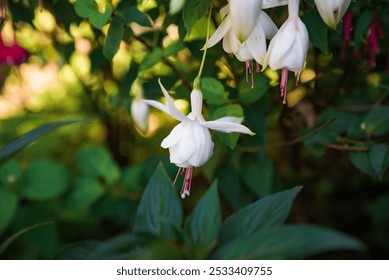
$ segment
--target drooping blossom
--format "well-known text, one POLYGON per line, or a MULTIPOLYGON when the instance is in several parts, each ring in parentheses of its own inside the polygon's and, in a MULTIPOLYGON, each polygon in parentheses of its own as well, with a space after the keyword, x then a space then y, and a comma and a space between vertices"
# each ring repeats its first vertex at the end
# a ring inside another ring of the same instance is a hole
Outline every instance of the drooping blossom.
POLYGON ((372 20, 370 25, 369 30, 368 40, 365 46, 365 50, 369 55, 369 69, 371 69, 375 68, 376 62, 376 55, 379 53, 380 49, 378 39, 378 37, 382 38, 384 37, 384 33, 382 28, 379 22, 378 17, 376 11, 375 13, 374 11, 372 20))
POLYGON ((142 133, 146 133, 148 129, 149 110, 149 106, 140 98, 139 97, 135 97, 132 101, 130 110, 131 112, 131 116, 136 126, 142 133))
POLYGON ((308 32, 305 25, 299 17, 299 0, 290 0, 288 4, 288 10, 289 14, 288 18, 271 41, 265 58, 263 67, 265 68, 269 65, 273 71, 280 69, 282 69, 281 80, 280 84, 281 94, 284 105, 286 102, 286 96, 288 76, 288 71, 294 71, 296 78, 296 84, 298 83, 300 74, 304 66, 307 54, 309 42, 308 32))
MULTIPOLYGON (((254 86, 253 81, 253 76, 254 71, 253 59, 257 63, 256 70, 259 73, 259 65, 262 65, 267 50, 266 39, 271 39, 276 33, 278 29, 268 15, 264 12, 260 10, 253 29, 251 29, 252 25, 251 22, 245 28, 243 24, 235 24, 233 4, 236 2, 232 2, 222 9, 221 13, 224 18, 222 22, 210 38, 208 42, 208 48, 212 47, 218 43, 219 41, 223 39, 223 48, 225 52, 234 54, 239 61, 245 62, 246 68, 246 78, 248 81, 248 73, 252 74, 252 87, 254 86), (243 41, 240 39, 235 31, 237 25, 242 27, 238 28, 243 29, 247 31, 240 38, 247 38, 243 41)), ((248 17, 253 15, 247 14, 249 15, 240 15, 240 17, 248 17)), ((246 8, 241 11, 247 13, 246 8)))
POLYGON ((143 100, 148 104, 168 114, 180 122, 162 142, 161 147, 169 150, 170 156, 170 162, 176 164, 179 168, 175 181, 180 173, 184 174, 184 179, 180 193, 182 198, 190 195, 192 175, 194 167, 198 167, 206 163, 212 155, 214 144, 211 138, 209 129, 215 130, 227 133, 234 132, 238 132, 253 135, 253 132, 241 123, 243 119, 241 118, 227 116, 213 121, 205 121, 202 112, 202 106, 203 98, 201 90, 196 87, 191 93, 191 111, 187 116, 178 110, 169 94, 159 81, 162 92, 167 102, 167 106, 159 102, 152 100, 143 100))
POLYGON ((4 42, 3 38, 0 36, 0 63, 2 63, 12 65, 19 65, 26 61, 28 57, 29 53, 25 49, 18 45, 17 41, 15 36, 12 42, 8 43, 4 42))
POLYGON ((330 27, 334 29, 336 29, 336 27, 349 7, 351 0, 315 0, 315 3, 321 17, 326 24, 330 27))

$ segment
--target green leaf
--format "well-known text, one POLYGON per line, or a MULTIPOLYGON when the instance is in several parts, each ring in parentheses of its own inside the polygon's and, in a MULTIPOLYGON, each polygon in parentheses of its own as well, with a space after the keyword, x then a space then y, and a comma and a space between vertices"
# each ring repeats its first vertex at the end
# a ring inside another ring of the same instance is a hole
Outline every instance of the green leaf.
POLYGON ((112 13, 112 9, 111 5, 106 4, 104 13, 100 13, 99 10, 97 3, 93 0, 77 0, 74 5, 75 10, 78 15, 83 18, 89 19, 90 23, 95 27, 99 29, 102 29, 103 27, 108 21, 112 13))
POLYGON ((53 198, 61 194, 66 191, 67 187, 68 180, 66 171, 63 167, 52 161, 46 160, 38 160, 31 163, 28 167, 23 177, 25 184, 23 185, 22 192, 23 197, 32 200, 44 200, 53 198))
POLYGON ((355 25, 354 37, 354 41, 356 45, 356 48, 359 48, 362 43, 365 42, 365 35, 372 19, 372 11, 368 9, 364 9, 363 11, 358 17, 357 21, 355 25))
POLYGON ((385 162, 385 158, 388 153, 389 147, 389 145, 385 144, 379 144, 378 145, 374 145, 371 149, 369 155, 370 160, 372 169, 375 175, 378 179, 378 180, 382 180, 385 171, 388 167, 386 163, 385 162))
POLYGON ((308 33, 309 35, 309 39, 313 44, 315 46, 321 50, 322 52, 327 53, 328 51, 328 30, 326 25, 324 22, 316 9, 309 9, 311 10, 304 11, 304 13, 302 17, 301 18, 307 28, 308 33))
POLYGON ((180 41, 179 41, 172 43, 167 47, 163 50, 163 56, 166 58, 173 55, 177 54, 178 52, 186 47, 184 43, 180 41))
POLYGON ((45 135, 55 129, 66 125, 78 122, 80 122, 76 120, 71 120, 67 121, 60 121, 46 124, 27 133, 14 140, 10 143, 4 146, 0 151, 0 162, 15 154, 22 149, 45 135))
POLYGON ((389 106, 379 106, 372 110, 366 117, 364 122, 365 130, 368 135, 375 136, 381 136, 388 133, 389 131, 389 106))
POLYGON ((182 225, 183 215, 181 204, 176 192, 161 162, 157 167, 154 173, 146 187, 137 210, 135 220, 134 231, 137 232, 149 233, 161 236, 166 236, 170 234, 173 228, 178 228, 182 225))
POLYGON ((364 246, 361 242, 354 238, 343 233, 321 227, 310 225, 291 225, 287 226, 271 228, 258 231, 248 237, 240 238, 227 244, 216 251, 212 256, 213 259, 294 259, 299 259, 314 254, 336 250, 362 250, 364 246))
POLYGON ((107 36, 105 41, 103 49, 103 53, 106 58, 110 60, 112 60, 114 56, 117 52, 118 50, 123 36, 124 26, 123 22, 118 18, 114 16, 111 21, 107 36))
POLYGON ((215 181, 208 190, 203 196, 193 211, 190 216, 187 224, 189 233, 191 239, 194 244, 203 244, 208 246, 212 245, 215 241, 215 239, 221 223, 221 212, 220 203, 218 198, 217 187, 217 181, 215 181))
POLYGON ((254 83, 255 85, 253 89, 251 86, 251 82, 243 79, 240 81, 238 89, 239 91, 239 98, 243 103, 248 104, 253 103, 262 98, 269 88, 269 82, 267 78, 263 75, 255 75, 254 78, 254 83))
POLYGON ((162 59, 163 55, 162 49, 156 48, 150 53, 141 61, 139 71, 144 71, 149 69, 156 64, 162 59))
POLYGON ((78 168, 84 175, 95 176, 104 178, 107 183, 111 184, 115 182, 119 179, 120 175, 120 171, 118 166, 113 160, 110 154, 104 149, 100 147, 88 147, 80 151, 77 156, 76 163, 78 168))
POLYGON ((263 153, 259 153, 245 156, 242 162, 242 170, 241 175, 243 180, 249 189, 254 192, 258 196, 264 196, 270 194, 273 188, 274 174, 272 161, 263 153))
POLYGON ((80 177, 75 180, 72 192, 66 197, 65 202, 65 207, 76 208, 81 208, 88 207, 100 198, 104 194, 105 190, 103 186, 96 178, 90 177, 80 177))
POLYGON ((226 103, 229 101, 228 98, 229 94, 224 88, 223 84, 216 79, 214 78, 206 77, 201 79, 201 89, 205 100, 210 104, 217 105, 221 105, 226 103))
POLYGON ((225 243, 233 240, 237 238, 242 238, 251 235, 253 232, 261 230, 261 231, 278 226, 283 225, 290 211, 293 202, 296 196, 303 187, 295 187, 295 188, 267 196, 249 205, 230 216, 224 221, 219 232, 220 238, 220 243, 225 243))
POLYGON ((118 16, 127 24, 134 22, 142 26, 152 27, 150 21, 146 15, 146 14, 142 12, 135 6, 128 6, 130 7, 125 7, 124 9, 117 12, 118 16))
POLYGON ((0 188, 0 234, 1 234, 3 230, 7 227, 13 216, 17 208, 17 206, 18 200, 16 195, 10 191, 6 189, 0 188))
POLYGON ((22 171, 20 165, 17 161, 13 160, 11 160, 4 163, 4 164, 0 166, 0 180, 1 184, 5 186, 14 184, 19 178, 22 174, 22 171))
POLYGON ((210 6, 210 5, 212 1, 210 0, 187 0, 184 5, 183 10, 183 20, 188 34, 190 34, 192 29, 192 28, 196 22, 204 16, 210 6))
MULTIPOLYGON (((221 107, 215 110, 212 115, 211 120, 215 120, 222 117, 231 116, 242 118, 243 118, 243 109, 240 105, 236 104, 232 104, 234 105, 229 105, 221 107)), ((236 145, 239 138, 239 133, 230 133, 216 132, 216 134, 220 140, 230 148, 230 149, 234 149, 236 145)))

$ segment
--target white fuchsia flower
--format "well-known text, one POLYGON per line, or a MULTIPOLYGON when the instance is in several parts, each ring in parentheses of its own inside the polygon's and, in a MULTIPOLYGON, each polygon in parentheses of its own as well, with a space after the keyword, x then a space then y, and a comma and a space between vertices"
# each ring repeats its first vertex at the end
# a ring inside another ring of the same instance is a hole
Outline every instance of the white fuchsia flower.
POLYGON ((332 28, 335 29, 347 10, 350 4, 351 0, 314 0, 315 3, 320 15, 325 23, 332 28))
POLYGON ((298 83, 300 74, 304 66, 307 54, 309 42, 309 36, 305 25, 299 17, 299 0, 290 0, 288 6, 289 15, 288 18, 271 41, 265 58, 263 67, 266 68, 268 64, 273 71, 280 69, 282 69, 281 81, 280 85, 281 93, 281 97, 283 97, 283 103, 286 104, 286 91, 289 71, 294 71, 296 78, 296 84, 298 83))
POLYGON ((135 97, 132 101, 130 109, 131 113, 131 116, 135 124, 142 133, 146 133, 148 129, 149 110, 149 106, 144 102, 144 100, 138 97, 135 97))
MULTIPOLYGON (((248 73, 254 74, 254 69, 252 61, 254 59, 257 64, 257 72, 259 72, 259 65, 262 65, 266 52, 267 47, 266 44, 266 39, 271 39, 277 32, 277 27, 266 13, 262 11, 259 11, 259 15, 251 32, 244 42, 240 41, 235 31, 235 24, 233 18, 234 13, 232 7, 234 2, 232 2, 221 10, 222 16, 225 16, 222 22, 217 29, 209 39, 207 47, 209 48, 213 46, 223 39, 223 48, 225 52, 234 54, 238 60, 246 63, 246 78, 248 81, 248 73)), ((249 28, 244 29, 249 31, 249 28)), ((241 17, 245 17, 243 14, 241 17)))
POLYGON ((180 173, 185 173, 184 180, 181 190, 181 197, 189 196, 190 192, 193 167, 198 167, 206 163, 212 155, 214 144, 212 141, 209 129, 215 130, 227 133, 238 132, 253 135, 255 134, 245 126, 241 124, 243 118, 231 117, 225 117, 212 121, 205 121, 202 112, 202 105, 203 99, 201 90, 195 88, 191 93, 191 112, 187 116, 178 110, 168 92, 159 81, 161 89, 167 102, 167 106, 159 102, 152 100, 143 100, 148 104, 168 114, 180 122, 162 142, 160 147, 169 149, 170 157, 170 162, 176 164, 179 168, 175 181, 180 173))

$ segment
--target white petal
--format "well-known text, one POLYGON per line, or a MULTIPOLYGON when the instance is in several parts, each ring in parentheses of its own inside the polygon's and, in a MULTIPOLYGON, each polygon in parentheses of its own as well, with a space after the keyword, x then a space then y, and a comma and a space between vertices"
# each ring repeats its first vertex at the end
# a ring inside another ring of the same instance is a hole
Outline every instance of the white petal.
POLYGON ((246 134, 255 135, 250 129, 243 125, 231 122, 225 121, 216 120, 214 121, 209 121, 201 123, 199 124, 210 129, 211 129, 227 133, 236 132, 238 132, 246 134))
POLYGON ((230 8, 228 3, 227 5, 220 10, 220 14, 222 18, 223 18, 229 14, 230 12, 230 8))
POLYGON ((255 27, 256 26, 259 15, 262 8, 262 1, 258 0, 230 0, 230 13, 232 20, 232 27, 233 31, 240 42, 242 43, 247 40, 250 35, 255 27))
POLYGON ((162 144, 161 142, 161 147, 165 149, 168 148, 172 147, 172 146, 177 144, 181 139, 183 134, 184 129, 183 127, 183 123, 179 123, 181 124, 176 125, 167 137, 163 139, 162 144))
POLYGON ((248 48, 252 56, 256 61, 258 63, 262 65, 263 64, 263 60, 266 54, 266 40, 265 36, 264 31, 262 28, 261 24, 257 24, 256 28, 255 28, 250 36, 246 42, 248 48))
POLYGON ((170 96, 166 89, 163 86, 160 80, 160 78, 158 81, 160 85, 162 91, 168 104, 168 111, 171 116, 180 121, 187 121, 189 120, 183 113, 179 111, 175 105, 173 100, 170 96))
POLYGON ((171 115, 169 111, 167 106, 159 102, 152 100, 144 100, 145 103, 158 109, 169 115, 171 115))
MULTIPOLYGON (((221 23, 212 35, 208 40, 207 47, 210 48, 218 43, 227 33, 231 28, 232 26, 232 21, 230 16, 227 16, 221 23)), ((205 45, 203 48, 204 49, 205 45)))
POLYGON ((272 39, 275 35, 277 33, 278 29, 274 22, 272 20, 266 13, 262 11, 259 18, 259 23, 262 27, 264 31, 266 39, 272 39))
MULTIPOLYGON (((261 8, 266 9, 271 8, 279 6, 286 5, 288 2, 288 0, 263 0, 263 7, 261 8)), ((326 1, 328 0, 324 0, 326 1)))
POLYGON ((246 42, 244 43, 239 45, 238 52, 235 53, 236 58, 240 61, 245 62, 254 58, 249 49, 246 43, 246 42))

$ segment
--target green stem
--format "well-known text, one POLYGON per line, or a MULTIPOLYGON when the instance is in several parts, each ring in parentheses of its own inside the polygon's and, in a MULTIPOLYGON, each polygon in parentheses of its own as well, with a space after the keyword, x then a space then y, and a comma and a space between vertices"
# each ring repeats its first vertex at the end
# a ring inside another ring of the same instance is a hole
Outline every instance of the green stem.
POLYGON ((199 71, 197 76, 194 82, 194 88, 196 88, 200 89, 200 80, 203 70, 207 53, 209 36, 210 31, 210 27, 212 11, 213 2, 212 0, 210 7, 208 18, 207 27, 206 41, 205 43, 203 55, 199 71))

